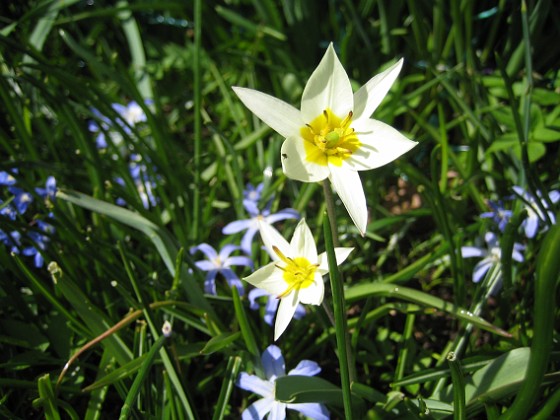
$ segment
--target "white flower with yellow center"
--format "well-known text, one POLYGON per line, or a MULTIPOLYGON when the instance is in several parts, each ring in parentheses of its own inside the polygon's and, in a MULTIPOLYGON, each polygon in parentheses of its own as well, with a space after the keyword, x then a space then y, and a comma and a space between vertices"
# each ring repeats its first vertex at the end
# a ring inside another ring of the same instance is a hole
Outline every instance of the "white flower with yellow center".
MULTIPOLYGON (((317 305, 322 303, 324 295, 324 282, 322 276, 329 271, 326 253, 318 254, 312 234, 304 219, 298 223, 290 244, 276 230, 266 223, 260 223, 260 234, 273 262, 261 268, 243 280, 278 297, 280 301, 276 317, 274 339, 277 340, 287 327, 293 316, 299 303, 317 305)), ((341 264, 354 248, 335 248, 337 265, 341 264)))
POLYGON ((285 138, 281 151, 283 171, 288 177, 304 182, 317 182, 329 178, 361 234, 365 233, 367 222, 367 210, 365 197, 358 171, 377 168, 394 160, 418 144, 408 139, 386 123, 369 118, 386 95, 399 73, 403 63, 402 59, 388 69, 372 78, 354 94, 348 77, 333 48, 331 43, 323 58, 305 86, 301 102, 301 111, 274 97, 255 90, 239 87, 232 88, 245 105, 262 120, 285 138))

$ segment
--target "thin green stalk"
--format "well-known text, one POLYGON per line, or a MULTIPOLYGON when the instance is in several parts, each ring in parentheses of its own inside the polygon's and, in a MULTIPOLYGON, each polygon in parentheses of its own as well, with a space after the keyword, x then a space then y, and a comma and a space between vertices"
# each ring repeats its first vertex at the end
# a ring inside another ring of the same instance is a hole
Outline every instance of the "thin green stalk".
MULTIPOLYGON (((395 374, 394 383, 400 380, 403 378, 409 355, 409 344, 412 337, 415 318, 416 317, 414 313, 408 313, 406 319, 404 329, 402 337, 402 346, 397 363, 395 374)), ((393 389, 397 391, 401 388, 397 386, 393 389)))
POLYGON ((194 52, 193 56, 194 106, 194 156, 193 160, 194 166, 193 170, 194 174, 193 209, 193 223, 191 229, 191 239, 197 239, 200 227, 200 183, 201 179, 200 160, 202 136, 202 128, 201 95, 202 91, 201 74, 201 63, 200 59, 201 47, 202 5, 202 0, 194 0, 194 52))
POLYGON ((212 419, 213 420, 220 420, 225 417, 227 410, 228 402, 241 366, 242 360, 239 356, 232 356, 228 359, 228 363, 226 369, 226 373, 218 399, 212 419))
POLYGON ((338 232, 336 224, 336 213, 334 201, 333 193, 332 189, 328 180, 324 180, 322 184, 325 197, 325 200, 330 227, 332 235, 333 247, 339 247, 338 232))
POLYGON ((453 416, 454 420, 466 420, 466 412, 465 407, 466 403, 465 398, 465 382, 460 363, 457 358, 456 354, 452 352, 449 352, 446 358, 450 369, 453 386, 454 403, 453 405, 454 409, 453 416))
POLYGON ((326 215, 323 220, 323 225, 326 249, 329 268, 329 274, 333 298, 333 302, 335 323, 335 331, 341 379, 345 417, 348 420, 352 420, 352 410, 350 385, 351 381, 350 376, 350 359, 348 351, 349 336, 345 311, 345 305, 343 285, 337 265, 332 232, 330 221, 330 217, 326 215))
POLYGON ((130 389, 120 413, 119 419, 123 420, 129 418, 130 411, 140 391, 141 386, 145 379, 147 374, 152 366, 156 355, 163 345, 167 337, 165 335, 161 335, 152 346, 144 363, 137 375, 130 389))

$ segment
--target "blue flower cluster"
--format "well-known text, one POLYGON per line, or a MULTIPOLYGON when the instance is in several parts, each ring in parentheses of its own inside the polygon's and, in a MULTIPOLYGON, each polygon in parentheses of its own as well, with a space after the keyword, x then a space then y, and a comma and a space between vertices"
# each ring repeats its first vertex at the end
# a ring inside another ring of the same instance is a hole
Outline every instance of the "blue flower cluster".
MULTIPOLYGON (((226 245, 218 252, 211 245, 204 243, 190 249, 191 255, 199 251, 205 255, 206 259, 195 263, 198 268, 207 273, 204 285, 205 293, 216 295, 216 286, 215 281, 218 274, 223 275, 230 287, 236 286, 240 294, 244 294, 244 288, 239 278, 231 268, 233 266, 243 266, 253 268, 252 253, 252 248, 255 236, 259 229, 259 221, 271 225, 279 221, 289 219, 299 219, 300 215, 295 209, 287 208, 272 214, 271 209, 273 198, 269 199, 260 211, 260 205, 264 184, 262 183, 256 186, 248 183, 243 194, 243 205, 248 214, 249 218, 231 222, 222 228, 222 233, 228 235, 245 231, 240 246, 230 244, 226 245), (245 255, 230 256, 233 252, 240 251, 245 255)), ((272 325, 278 302, 277 296, 271 296, 262 289, 254 289, 249 292, 250 307, 254 310, 260 309, 256 300, 263 296, 267 297, 264 319, 267 324, 272 325)), ((306 313, 303 306, 299 305, 295 316, 298 320, 306 313)))
MULTIPOLYGON (((133 100, 126 105, 112 104, 113 110, 118 114, 118 118, 114 121, 103 115, 96 109, 91 110, 95 120, 89 121, 88 130, 96 136, 95 140, 97 148, 104 152, 110 150, 117 150, 112 156, 113 159, 127 159, 129 172, 144 208, 148 209, 157 205, 157 199, 153 192, 157 185, 155 176, 149 170, 141 155, 134 152, 134 145, 125 143, 123 134, 134 140, 136 134, 133 129, 139 129, 147 121, 147 117, 141 106, 133 100)), ((125 186, 125 181, 119 177, 114 180, 119 185, 125 186)), ((117 204, 122 206, 126 205, 125 199, 117 198, 117 204)), ((146 101, 146 105, 151 105, 152 101, 146 101)))
MULTIPOLYGON (((550 207, 560 201, 560 192, 556 190, 551 191, 545 198, 539 190, 535 196, 519 186, 513 186, 516 195, 506 200, 512 202, 515 196, 521 200, 522 206, 526 212, 526 217, 521 223, 521 228, 528 240, 535 237, 539 230, 545 231, 549 225, 556 223, 554 213, 550 207)), ((479 282, 494 267, 501 268, 501 249, 497 233, 489 231, 485 235, 486 248, 474 246, 463 246, 461 250, 463 258, 482 257, 481 261, 476 264, 473 273, 473 282, 479 282)), ((490 219, 499 233, 503 233, 514 212, 505 208, 502 200, 496 202, 488 201, 490 211, 482 213, 479 217, 490 219)), ((523 244, 514 243, 512 254, 512 259, 518 262, 524 262, 523 252, 525 248, 523 244)), ((499 288, 500 272, 498 271, 496 284, 499 288)))
MULTIPOLYGON (((35 267, 40 268, 44 265, 44 258, 43 253, 46 249, 50 236, 55 232, 55 228, 49 223, 41 219, 39 215, 35 215, 29 223, 30 228, 26 230, 24 235, 18 230, 5 231, 0 228, 0 241, 14 254, 21 254, 33 258, 35 267)), ((17 170, 11 172, 0 171, 0 187, 2 187, 2 198, 0 198, 0 215, 12 221, 20 221, 27 222, 26 217, 29 209, 34 200, 34 195, 18 187, 16 178, 17 170)), ((48 209, 54 203, 57 186, 55 178, 51 176, 46 179, 45 187, 35 187, 35 194, 44 201, 48 209)), ((48 212, 47 217, 52 218, 52 213, 48 212)))

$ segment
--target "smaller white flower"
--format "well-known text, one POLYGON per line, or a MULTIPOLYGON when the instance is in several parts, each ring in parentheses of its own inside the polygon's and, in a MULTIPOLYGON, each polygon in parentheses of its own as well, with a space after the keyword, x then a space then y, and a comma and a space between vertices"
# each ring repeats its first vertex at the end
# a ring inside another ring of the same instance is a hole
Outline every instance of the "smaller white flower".
MULTIPOLYGON (((298 223, 290 244, 277 231, 264 222, 259 225, 261 237, 273 261, 244 279, 245 281, 278 297, 280 301, 275 324, 274 340, 277 340, 287 327, 293 316, 299 303, 317 305, 322 303, 324 295, 324 282, 322 276, 329 271, 326 253, 318 254, 312 234, 304 219, 298 223)), ((335 248, 337 265, 341 264, 354 248, 335 248)))

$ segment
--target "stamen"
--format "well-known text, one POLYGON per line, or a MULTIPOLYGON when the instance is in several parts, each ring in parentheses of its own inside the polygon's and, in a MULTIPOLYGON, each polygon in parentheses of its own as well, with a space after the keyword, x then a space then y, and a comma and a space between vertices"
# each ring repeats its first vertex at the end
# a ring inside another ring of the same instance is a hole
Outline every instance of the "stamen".
POLYGON ((295 288, 299 285, 298 283, 294 283, 290 285, 284 292, 277 296, 280 298, 280 299, 285 297, 295 288))
POLYGON ((272 247, 274 252, 278 255, 279 258, 287 264, 289 264, 291 261, 293 264, 293 260, 291 258, 287 257, 281 252, 279 248, 273 245, 272 247))

